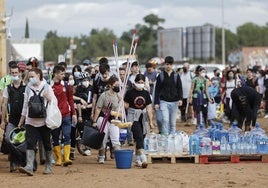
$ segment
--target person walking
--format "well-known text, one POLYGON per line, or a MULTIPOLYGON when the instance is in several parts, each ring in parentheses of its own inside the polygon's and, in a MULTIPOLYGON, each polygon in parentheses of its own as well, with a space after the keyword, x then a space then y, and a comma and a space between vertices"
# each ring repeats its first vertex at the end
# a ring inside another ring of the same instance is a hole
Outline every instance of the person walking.
POLYGON ((46 158, 44 174, 52 174, 52 153, 50 136, 51 136, 50 132, 51 130, 46 126, 45 121, 45 114, 41 114, 43 110, 36 116, 37 110, 32 108, 32 104, 31 100, 37 95, 45 101, 39 105, 40 109, 44 109, 46 103, 50 103, 55 97, 52 89, 43 78, 43 74, 41 69, 37 68, 33 68, 28 72, 29 82, 25 90, 23 107, 20 120, 18 124, 18 128, 23 126, 25 120, 26 136, 27 147, 26 154, 26 161, 27 163, 25 167, 20 167, 19 170, 21 173, 25 173, 29 176, 33 176, 33 165, 35 157, 35 149, 38 138, 40 136, 43 142, 44 147, 45 151, 45 156, 46 158), (35 115, 31 113, 35 112, 35 115))
MULTIPOLYGON (((114 77, 110 77, 107 83, 109 85, 107 85, 109 89, 101 94, 96 104, 96 107, 93 119, 93 126, 100 128, 101 125, 104 117, 105 112, 110 103, 111 105, 112 103, 112 111, 116 111, 117 112, 119 106, 120 100, 120 95, 119 97, 118 93, 120 90, 120 86, 118 78, 114 77)), ((115 150, 119 149, 121 144, 120 145, 119 136, 119 127, 111 123, 111 120, 115 117, 111 116, 107 122, 107 123, 104 130, 105 134, 105 138, 104 136, 102 147, 99 150, 98 156, 98 160, 99 164, 104 164, 105 158, 105 148, 109 137, 111 142, 111 147, 115 150)))
POLYGON ((153 122, 152 107, 151 105, 152 103, 151 99, 150 94, 147 90, 144 89, 145 77, 145 76, 141 74, 137 74, 135 79, 134 88, 131 89, 127 91, 125 97, 124 96, 125 105, 126 109, 127 107, 127 121, 129 122, 133 122, 131 129, 133 133, 133 137, 135 141, 136 145, 136 152, 135 150, 136 158, 136 165, 139 167, 146 168, 147 166, 147 161, 144 150, 144 138, 149 128, 152 129, 154 128, 153 122))
POLYGON ((12 65, 14 66, 10 67, 11 84, 6 87, 3 92, 2 116, 1 123, 1 128, 6 131, 5 132, 5 138, 4 138, 6 142, 9 146, 10 153, 9 158, 10 156, 10 172, 13 172, 17 170, 25 161, 18 154, 17 156, 16 148, 10 143, 10 139, 9 136, 12 130, 18 126, 20 119, 23 106, 25 88, 26 86, 22 81, 22 73, 17 65, 12 65), (8 119, 6 115, 6 114, 8 111, 8 119), (7 124, 5 123, 8 122, 7 124))
POLYGON ((187 103, 187 100, 189 97, 192 81, 192 80, 194 77, 194 76, 190 71, 189 69, 190 67, 188 62, 184 63, 182 68, 183 70, 183 71, 180 75, 182 85, 183 95, 182 105, 180 106, 181 116, 181 120, 182 122, 186 122, 188 118, 186 115, 188 116, 188 112, 186 112, 186 110, 191 112, 192 106, 192 104, 187 103), (187 104, 188 105, 188 109, 185 108, 187 108, 187 104))
POLYGON ((62 123, 60 127, 53 130, 52 129, 53 149, 56 157, 56 161, 55 165, 57 166, 61 166, 62 164, 62 156, 60 143, 61 144, 65 145, 63 147, 64 152, 63 163, 64 167, 72 164, 72 161, 70 159, 70 155, 71 145, 70 147, 71 139, 71 127, 72 123, 76 124, 77 120, 75 108, 74 109, 73 91, 72 86, 68 85, 66 86, 63 80, 65 76, 65 70, 64 66, 56 65, 53 70, 53 77, 54 83, 52 86, 55 95, 58 101, 58 106, 61 112, 62 116, 62 123), (61 143, 59 141, 61 131, 62 133, 62 138, 61 143))
POLYGON ((199 125, 204 122, 205 126, 209 125, 207 124, 208 102, 212 103, 213 102, 210 97, 208 87, 208 81, 206 77, 206 71, 204 67, 200 66, 198 66, 196 72, 196 77, 193 79, 190 92, 190 93, 188 100, 190 101, 188 102, 193 104, 193 108, 195 115, 197 118, 197 125, 199 125))
POLYGON ((182 105, 183 92, 182 91, 182 85, 181 80, 179 75, 173 71, 173 68, 174 58, 168 55, 165 59, 165 71, 162 72, 158 75, 156 83, 155 92, 155 98, 154 102, 155 106, 155 110, 161 110, 162 114, 163 121, 162 125, 162 129, 161 133, 166 134, 174 133, 176 130, 176 118, 178 110, 178 106, 182 105))

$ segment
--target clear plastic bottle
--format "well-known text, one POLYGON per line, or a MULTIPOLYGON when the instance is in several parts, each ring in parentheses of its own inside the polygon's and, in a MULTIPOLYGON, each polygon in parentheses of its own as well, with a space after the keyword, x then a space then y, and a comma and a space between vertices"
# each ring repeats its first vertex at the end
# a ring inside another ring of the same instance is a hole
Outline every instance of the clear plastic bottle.
POLYGON ((230 145, 232 155, 233 154, 237 154, 238 152, 237 148, 237 144, 239 141, 241 134, 242 136, 242 131, 241 129, 237 127, 237 123, 235 122, 233 122, 230 129, 228 129, 228 141, 230 145), (235 151, 232 151, 233 150, 235 151))
POLYGON ((195 130, 194 133, 195 134, 202 138, 203 137, 209 137, 209 132, 204 126, 202 123, 200 123, 198 129, 195 130))
POLYGON ((212 133, 216 128, 216 126, 215 121, 214 123, 212 120, 211 125, 208 129, 209 133, 209 137, 212 138, 212 133))
POLYGON ((265 130, 264 130, 261 128, 259 123, 257 122, 256 121, 255 127, 250 131, 251 133, 252 134, 265 135, 265 130))
POLYGON ((221 138, 220 149, 220 153, 224 155, 228 154, 227 153, 227 144, 228 144, 227 140, 225 136, 222 136, 221 138))
POLYGON ((144 150, 148 153, 150 149, 150 141, 148 135, 147 133, 144 139, 144 150))
POLYGON ((199 155, 200 153, 200 145, 199 136, 194 134, 190 136, 189 143, 190 155, 199 155))
POLYGON ((227 139, 228 137, 228 131, 223 128, 223 124, 219 124, 219 129, 215 132, 216 140, 221 141, 221 138, 224 137, 227 139))
POLYGON ((183 135, 181 133, 177 133, 175 134, 174 143, 174 153, 177 154, 182 154, 183 152, 183 135))
POLYGON ((173 154, 175 153, 175 135, 173 134, 169 134, 168 137, 168 147, 167 152, 173 154))
POLYGON ((208 137, 203 137, 202 139, 201 137, 200 144, 200 151, 201 155, 210 155, 212 154, 212 150, 211 139, 208 137))
POLYGON ((149 141, 149 150, 147 150, 151 153, 153 153, 157 152, 157 136, 154 132, 150 132, 148 135, 149 141))
POLYGON ((266 142, 265 139, 267 137, 264 130, 261 128, 259 123, 256 123, 255 126, 250 132, 252 139, 253 144, 255 144, 257 146, 256 153, 261 154, 265 153, 266 142))

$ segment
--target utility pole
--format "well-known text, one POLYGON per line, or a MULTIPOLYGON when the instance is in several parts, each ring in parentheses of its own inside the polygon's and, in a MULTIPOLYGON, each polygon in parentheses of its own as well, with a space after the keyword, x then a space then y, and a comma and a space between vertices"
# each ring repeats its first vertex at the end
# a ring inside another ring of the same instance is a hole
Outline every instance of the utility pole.
POLYGON ((222 13, 222 63, 225 67, 226 64, 225 59, 225 35, 224 20, 224 0, 222 0, 222 7, 221 5, 222 13))
POLYGON ((5 10, 5 0, 0 0, 0 77, 6 75, 7 69, 7 61, 6 44, 6 27, 5 10))

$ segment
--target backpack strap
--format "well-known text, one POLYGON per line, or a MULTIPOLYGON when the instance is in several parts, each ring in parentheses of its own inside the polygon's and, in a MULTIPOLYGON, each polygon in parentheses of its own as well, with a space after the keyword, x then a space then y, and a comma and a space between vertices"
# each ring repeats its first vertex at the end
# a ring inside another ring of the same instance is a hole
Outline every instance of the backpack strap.
POLYGON ((175 72, 174 73, 174 77, 175 85, 177 85, 178 74, 175 72))
POLYGON ((43 86, 43 87, 38 94, 38 96, 40 96, 42 92, 43 91, 45 86, 43 86))
MULTIPOLYGON (((161 83, 163 83, 164 77, 164 72, 163 71, 159 73, 161 74, 159 75, 160 77, 161 83)), ((176 86, 177 82, 178 75, 175 71, 174 74, 174 79, 175 84, 176 86)))
POLYGON ((162 83, 164 79, 164 75, 163 71, 161 71, 159 77, 160 75, 160 79, 161 83, 162 83))

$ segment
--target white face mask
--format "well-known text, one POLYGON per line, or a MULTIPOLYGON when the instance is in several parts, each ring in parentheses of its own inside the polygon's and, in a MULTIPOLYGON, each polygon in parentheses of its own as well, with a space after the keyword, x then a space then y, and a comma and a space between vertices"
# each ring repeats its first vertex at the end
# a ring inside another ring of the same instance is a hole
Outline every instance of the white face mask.
POLYGON ((82 81, 82 85, 86 88, 88 88, 89 84, 89 81, 82 81))
POLYGON ((20 79, 19 76, 11 76, 11 80, 15 82, 19 80, 20 79))
POLYGON ((205 77, 206 73, 205 74, 204 72, 200 74, 201 77, 205 77))
POLYGON ((75 78, 79 78, 80 74, 79 70, 78 72, 77 70, 75 73, 74 71, 74 76, 75 78))
POLYGON ((75 82, 74 80, 70 80, 69 83, 69 85, 73 86, 75 82))
POLYGON ((145 86, 146 85, 142 84, 134 83, 135 87, 139 90, 143 90, 145 86))
POLYGON ((33 85, 36 85, 38 83, 38 79, 35 77, 31 77, 33 78, 29 78, 29 82, 33 85))

